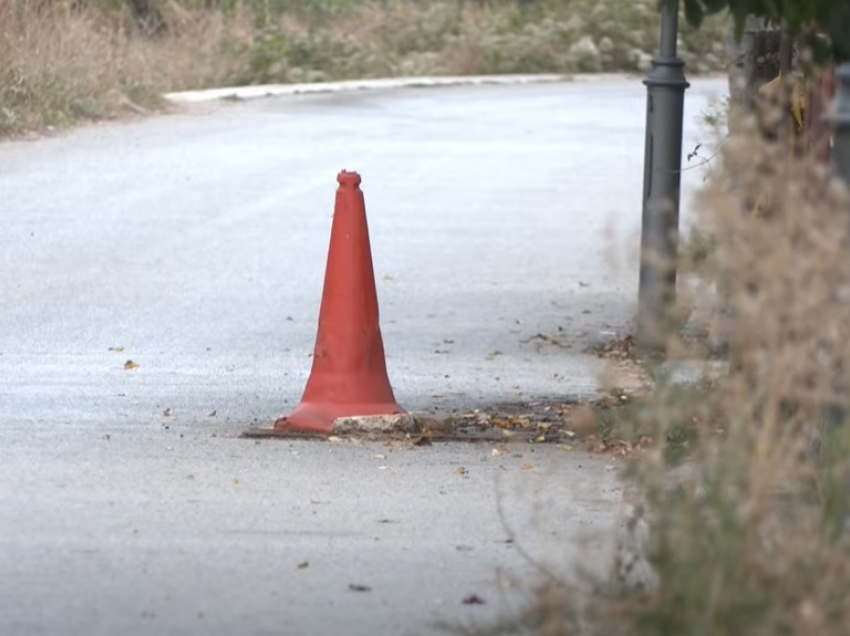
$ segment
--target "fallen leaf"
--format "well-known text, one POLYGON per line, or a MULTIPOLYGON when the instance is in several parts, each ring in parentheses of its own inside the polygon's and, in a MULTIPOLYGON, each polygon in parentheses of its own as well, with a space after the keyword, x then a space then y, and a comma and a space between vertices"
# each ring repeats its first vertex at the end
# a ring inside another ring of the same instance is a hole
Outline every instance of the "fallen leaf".
POLYGON ((349 584, 349 590, 359 592, 368 592, 372 589, 370 586, 359 584, 349 584))
POLYGON ((109 351, 114 352, 122 352, 124 351, 124 347, 109 347, 109 351))
POLYGON ((464 467, 460 466, 461 467, 456 468, 455 472, 461 475, 465 475, 468 474, 468 470, 464 467))
POLYGON ((327 440, 332 443, 339 443, 342 441, 340 437, 336 436, 328 436, 327 440))
POLYGON ((240 483, 238 479, 237 478, 233 478, 232 481, 233 485, 238 485, 240 483))
POLYGON ((501 456, 505 453, 503 448, 493 448, 491 452, 492 456, 497 457, 501 456))
POLYGON ((532 427, 532 421, 527 417, 510 417, 509 420, 511 426, 518 426, 523 429, 526 430, 532 427))
POLYGON ((209 417, 214 417, 217 415, 217 411, 216 410, 212 410, 206 415, 209 417))
POLYGON ((137 368, 141 365, 139 365, 131 360, 127 360, 124 365, 124 369, 128 370, 137 368))
POLYGON ((297 566, 298 569, 305 569, 310 566, 308 561, 304 561, 300 563, 297 566))
MULTIPOLYGON (((568 346, 559 340, 550 336, 540 333, 535 334, 535 335, 521 341, 524 345, 535 340, 545 343, 551 344, 560 347, 564 348, 568 348, 568 346)), ((541 344, 540 346, 539 342, 537 346, 539 352, 541 344)))
POLYGON ((377 454, 373 456, 375 457, 373 458, 380 459, 386 459, 386 455, 382 454, 377 454))
POLYGON ((476 594, 470 594, 463 598, 462 603, 465 604, 485 604, 484 600, 476 594))
POLYGON ((534 466, 530 464, 525 464, 521 466, 521 469, 526 471, 531 470, 533 470, 534 466))

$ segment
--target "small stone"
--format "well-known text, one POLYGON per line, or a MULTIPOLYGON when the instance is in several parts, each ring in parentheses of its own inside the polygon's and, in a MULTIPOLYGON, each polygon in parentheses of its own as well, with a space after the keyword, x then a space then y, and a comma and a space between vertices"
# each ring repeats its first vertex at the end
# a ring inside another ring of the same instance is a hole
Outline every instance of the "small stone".
POLYGON ((346 417, 337 419, 333 424, 333 432, 334 436, 367 435, 379 435, 403 433, 421 433, 418 422, 410 414, 394 414, 396 415, 374 416, 346 417))

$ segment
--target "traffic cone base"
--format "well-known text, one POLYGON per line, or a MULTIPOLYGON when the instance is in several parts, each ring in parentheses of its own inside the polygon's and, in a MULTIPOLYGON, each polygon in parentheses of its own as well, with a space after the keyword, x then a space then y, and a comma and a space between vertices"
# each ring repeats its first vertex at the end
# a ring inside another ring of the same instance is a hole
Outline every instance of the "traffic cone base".
POLYGON ((363 193, 360 189, 361 177, 356 173, 343 171, 338 176, 339 187, 337 191, 318 327, 311 372, 300 404, 289 414, 275 421, 275 430, 297 431, 330 434, 335 420, 342 417, 390 415, 407 413, 396 403, 388 377, 380 328, 377 297, 363 193))
POLYGON ((333 430, 333 424, 338 418, 404 414, 407 412, 395 403, 357 404, 332 405, 303 402, 288 415, 280 418, 275 423, 274 430, 283 431, 296 431, 325 434, 331 434, 333 430))

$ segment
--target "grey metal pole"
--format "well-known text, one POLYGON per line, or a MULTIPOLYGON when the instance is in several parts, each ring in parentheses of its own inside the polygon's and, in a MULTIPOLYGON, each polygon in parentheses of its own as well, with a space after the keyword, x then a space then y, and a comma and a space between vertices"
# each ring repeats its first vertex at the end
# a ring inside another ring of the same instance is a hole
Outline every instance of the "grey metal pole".
POLYGON ((850 184, 850 62, 841 63, 836 72, 838 82, 833 112, 830 118, 832 126, 833 144, 830 153, 834 164, 839 174, 850 184))
POLYGON ((665 343, 671 327, 676 295, 676 265, 678 246, 679 203, 685 90, 690 86, 684 75, 684 62, 677 57, 678 1, 662 8, 659 54, 653 61, 644 83, 647 87, 647 106, 641 246, 637 327, 637 343, 639 351, 645 355, 664 355, 665 343))
MULTIPOLYGON (((850 62, 842 62, 836 72, 838 83, 832 112, 825 117, 831 125, 832 141, 832 147, 830 151, 830 158, 838 173, 850 186, 850 62)), ((822 413, 822 421, 824 425, 842 425, 848 420, 848 413, 845 405, 832 405, 824 406, 822 413)))

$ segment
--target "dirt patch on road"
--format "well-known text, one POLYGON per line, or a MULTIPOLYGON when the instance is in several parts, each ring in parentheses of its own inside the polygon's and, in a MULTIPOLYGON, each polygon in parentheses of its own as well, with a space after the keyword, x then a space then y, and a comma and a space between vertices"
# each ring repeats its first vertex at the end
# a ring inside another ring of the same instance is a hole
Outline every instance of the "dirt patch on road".
POLYGON ((504 403, 481 407, 464 414, 450 416, 453 435, 474 439, 554 444, 562 445, 568 449, 587 450, 599 453, 611 453, 622 456, 627 455, 643 445, 649 444, 652 440, 625 436, 607 424, 605 418, 600 417, 601 412, 627 406, 640 395, 638 391, 616 390, 610 395, 597 400, 582 402, 567 402, 555 400, 504 403))

